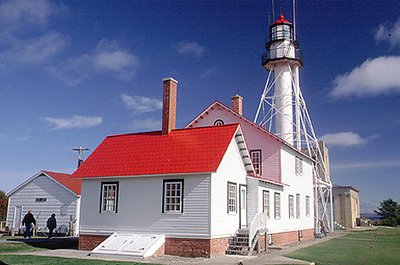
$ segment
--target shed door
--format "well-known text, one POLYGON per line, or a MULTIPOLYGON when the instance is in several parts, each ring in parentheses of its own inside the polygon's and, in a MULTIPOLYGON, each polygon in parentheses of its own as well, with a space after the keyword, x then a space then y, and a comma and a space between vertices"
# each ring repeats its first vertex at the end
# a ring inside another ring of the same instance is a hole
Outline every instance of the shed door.
POLYGON ((21 227, 22 217, 22 206, 16 206, 15 208, 14 217, 14 222, 13 227, 16 231, 17 230, 21 227))
POLYGON ((240 188, 239 200, 240 200, 239 219, 239 224, 240 228, 247 228, 247 187, 244 185, 240 185, 239 190, 240 188))

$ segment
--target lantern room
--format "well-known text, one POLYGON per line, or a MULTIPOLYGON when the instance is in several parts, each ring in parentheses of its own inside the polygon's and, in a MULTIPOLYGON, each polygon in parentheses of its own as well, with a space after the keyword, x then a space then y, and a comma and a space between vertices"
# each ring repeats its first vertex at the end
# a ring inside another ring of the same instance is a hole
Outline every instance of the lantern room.
POLYGON ((286 40, 290 41, 294 41, 293 26, 289 21, 285 19, 283 15, 281 15, 277 21, 270 26, 270 32, 269 41, 267 44, 268 47, 272 42, 286 40))
POLYGON ((287 62, 289 60, 290 65, 295 64, 301 67, 303 64, 302 56, 299 50, 299 44, 294 35, 294 27, 292 23, 285 19, 282 14, 277 21, 273 23, 270 27, 269 39, 266 44, 266 52, 262 56, 262 64, 264 68, 268 71, 275 67, 277 63, 287 62))

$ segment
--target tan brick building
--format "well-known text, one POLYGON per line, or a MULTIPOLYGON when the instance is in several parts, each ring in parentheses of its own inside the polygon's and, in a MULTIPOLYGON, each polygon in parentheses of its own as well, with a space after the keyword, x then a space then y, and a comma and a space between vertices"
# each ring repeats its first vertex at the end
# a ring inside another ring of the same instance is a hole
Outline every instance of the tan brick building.
POLYGON ((335 222, 343 226, 347 229, 350 228, 354 228, 357 224, 357 218, 360 218, 360 206, 359 193, 358 195, 359 190, 351 186, 333 186, 334 216, 335 222))

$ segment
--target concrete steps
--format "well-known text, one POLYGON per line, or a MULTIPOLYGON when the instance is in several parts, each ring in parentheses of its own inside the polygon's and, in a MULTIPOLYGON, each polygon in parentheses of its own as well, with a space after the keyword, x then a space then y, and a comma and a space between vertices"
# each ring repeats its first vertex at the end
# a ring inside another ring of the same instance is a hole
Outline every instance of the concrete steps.
POLYGON ((249 237, 248 230, 241 229, 236 232, 236 234, 229 239, 229 245, 227 251, 226 249, 226 254, 229 255, 249 255, 249 247, 248 249, 249 243, 249 237))

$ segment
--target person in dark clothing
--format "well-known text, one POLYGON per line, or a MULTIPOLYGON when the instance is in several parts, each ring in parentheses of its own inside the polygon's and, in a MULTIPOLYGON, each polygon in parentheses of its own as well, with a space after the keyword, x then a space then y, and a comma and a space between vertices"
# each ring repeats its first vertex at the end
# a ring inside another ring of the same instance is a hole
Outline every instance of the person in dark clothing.
POLYGON ((31 210, 29 210, 27 214, 24 217, 22 221, 22 225, 26 225, 25 226, 24 238, 29 237, 30 239, 32 235, 31 233, 32 225, 36 226, 36 221, 33 215, 31 210))
POLYGON ((54 212, 51 216, 51 217, 48 218, 47 222, 47 226, 49 230, 48 238, 50 239, 52 237, 53 231, 57 226, 56 217, 55 219, 55 215, 54 212))
POLYGON ((320 229, 321 235, 322 237, 322 233, 325 237, 327 236, 327 232, 323 221, 320 219, 319 221, 320 225, 320 229))

